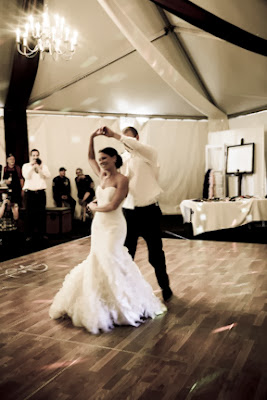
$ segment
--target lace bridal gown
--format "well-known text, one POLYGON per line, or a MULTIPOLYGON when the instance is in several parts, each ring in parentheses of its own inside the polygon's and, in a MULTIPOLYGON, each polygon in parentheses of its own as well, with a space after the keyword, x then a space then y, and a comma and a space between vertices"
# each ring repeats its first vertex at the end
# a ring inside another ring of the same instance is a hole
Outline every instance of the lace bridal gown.
MULTIPOLYGON (((124 245, 126 234, 126 222, 120 205, 116 210, 109 212, 96 212, 92 225, 91 250, 89 256, 83 262, 72 269, 65 279, 61 288, 55 297, 49 311, 50 318, 55 319, 67 314, 71 318, 74 325, 80 327, 84 327, 90 332, 95 334, 101 331, 110 331, 116 325, 126 325, 139 326, 143 318, 154 317, 166 311, 166 306, 153 293, 152 287, 143 277, 124 245)), ((111 187, 102 188, 98 186, 96 193, 99 207, 108 203, 114 194, 115 188, 111 187)))

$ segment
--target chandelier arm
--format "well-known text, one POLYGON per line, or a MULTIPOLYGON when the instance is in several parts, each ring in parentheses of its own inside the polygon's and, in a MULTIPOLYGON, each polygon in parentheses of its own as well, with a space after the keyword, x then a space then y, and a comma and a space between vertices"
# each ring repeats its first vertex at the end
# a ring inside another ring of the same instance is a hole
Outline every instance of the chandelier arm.
POLYGON ((27 44, 27 50, 32 53, 36 53, 39 49, 37 45, 35 45, 35 46, 32 50, 27 44))
POLYGON ((25 56, 29 58, 31 58, 35 56, 38 52, 39 51, 38 48, 34 47, 37 49, 35 50, 30 50, 29 52, 23 51, 20 49, 20 45, 18 43, 17 46, 17 50, 20 54, 25 56))
POLYGON ((34 58, 38 52, 31 53, 27 53, 23 52, 19 49, 17 49, 19 54, 20 54, 26 57, 27 58, 34 58))

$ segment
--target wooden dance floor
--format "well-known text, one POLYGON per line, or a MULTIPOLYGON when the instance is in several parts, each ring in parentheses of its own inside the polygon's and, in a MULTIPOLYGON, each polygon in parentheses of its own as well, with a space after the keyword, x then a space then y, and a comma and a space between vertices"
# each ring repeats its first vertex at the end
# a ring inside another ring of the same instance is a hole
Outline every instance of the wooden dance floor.
MULTIPOLYGON (((123 399, 164 400, 175 399, 236 400, 267 399, 267 245, 260 244, 164 239, 164 246, 171 283, 175 296, 168 306, 168 312, 164 315, 148 321, 139 327, 116 327, 112 332, 95 335, 90 334, 83 329, 73 327, 69 319, 59 321, 49 320, 48 311, 51 301, 69 270, 85 258, 90 250, 90 238, 85 238, 1 263, 1 298, 0 307, 1 327, 1 373, 0 394, 2 400, 54 400, 123 399)), ((142 272, 153 287, 156 295, 160 296, 153 269, 148 263, 146 245, 140 240, 136 260, 142 272)))

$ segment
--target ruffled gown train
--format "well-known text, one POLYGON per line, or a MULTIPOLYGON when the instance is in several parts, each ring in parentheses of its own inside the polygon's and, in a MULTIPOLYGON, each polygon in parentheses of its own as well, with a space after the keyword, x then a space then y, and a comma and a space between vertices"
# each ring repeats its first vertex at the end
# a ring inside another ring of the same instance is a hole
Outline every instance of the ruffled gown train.
MULTIPOLYGON (((90 332, 95 334, 101 331, 109 331, 116 325, 127 325, 138 326, 146 318, 152 318, 166 311, 166 306, 154 295, 152 287, 143 277, 138 267, 132 259, 124 245, 126 234, 126 223, 121 206, 112 212, 96 212, 92 223, 91 250, 87 258, 81 263, 72 269, 65 279, 61 288, 56 295, 49 310, 49 314, 52 319, 57 319, 65 315, 69 316, 76 327, 84 327, 90 332)), ((99 186, 96 192, 98 203, 101 207, 108 203, 114 194, 115 188, 110 186, 104 189, 99 186)))

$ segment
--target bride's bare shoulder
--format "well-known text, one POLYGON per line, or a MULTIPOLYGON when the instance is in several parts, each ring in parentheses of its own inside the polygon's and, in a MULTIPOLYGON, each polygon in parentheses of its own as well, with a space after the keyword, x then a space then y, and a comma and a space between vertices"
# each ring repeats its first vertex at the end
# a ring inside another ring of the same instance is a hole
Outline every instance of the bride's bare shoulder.
POLYGON ((122 184, 128 185, 129 179, 124 175, 120 173, 118 173, 118 181, 122 184))

